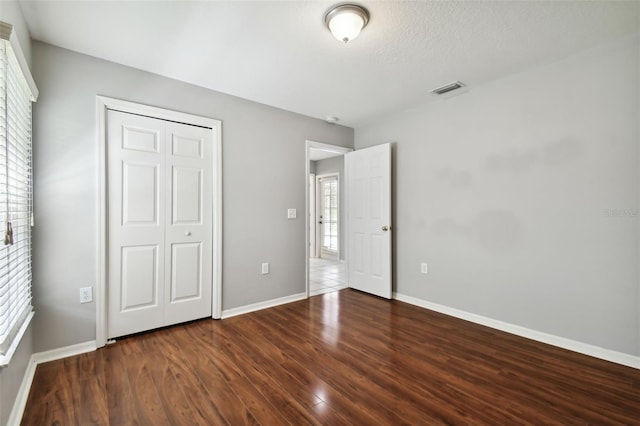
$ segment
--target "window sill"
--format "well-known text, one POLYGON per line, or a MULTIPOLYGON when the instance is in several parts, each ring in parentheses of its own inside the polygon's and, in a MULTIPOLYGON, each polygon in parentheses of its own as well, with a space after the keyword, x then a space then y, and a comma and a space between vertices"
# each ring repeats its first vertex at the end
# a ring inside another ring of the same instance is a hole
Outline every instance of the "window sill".
POLYGON ((14 338, 11 345, 8 349, 6 354, 0 356, 0 368, 8 366, 10 362, 12 357, 21 341, 34 315, 32 310, 27 316, 24 321, 18 332, 14 338))

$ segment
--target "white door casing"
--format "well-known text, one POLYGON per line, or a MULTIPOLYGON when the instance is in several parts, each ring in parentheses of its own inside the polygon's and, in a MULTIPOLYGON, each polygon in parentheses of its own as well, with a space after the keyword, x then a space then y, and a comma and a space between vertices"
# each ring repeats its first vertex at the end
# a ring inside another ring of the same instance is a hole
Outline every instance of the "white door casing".
POLYGON ((307 230, 309 238, 309 256, 313 258, 317 257, 316 238, 317 230, 316 207, 316 177, 313 173, 309 175, 308 189, 307 189, 309 194, 308 215, 307 219, 309 225, 307 230))
MULTIPOLYGON (((305 176, 309 176, 311 173, 311 167, 310 163, 311 159, 311 150, 321 150, 341 154, 343 155, 354 150, 354 149, 310 140, 306 140, 305 169, 305 176)), ((310 240, 310 234, 308 231, 305 235, 305 284, 307 296, 309 296, 309 266, 310 248, 309 244, 310 240)), ((311 191, 309 185, 306 185, 305 196, 305 202, 306 208, 309 208, 310 204, 309 200, 311 191)), ((305 216, 306 226, 308 230, 311 223, 311 216, 308 211, 305 216)), ((345 232, 345 228, 343 226, 343 232, 345 232)))
POLYGON ((384 144, 345 154, 345 163, 347 191, 347 250, 349 287, 389 299, 392 298, 391 261, 391 144, 384 144))
POLYGON ((213 156, 215 152, 212 129, 108 110, 106 120, 106 132, 108 207, 108 283, 106 291, 108 298, 106 336, 110 338, 212 315, 213 268, 218 266, 213 251, 214 220, 220 217, 213 214, 214 184, 213 156))

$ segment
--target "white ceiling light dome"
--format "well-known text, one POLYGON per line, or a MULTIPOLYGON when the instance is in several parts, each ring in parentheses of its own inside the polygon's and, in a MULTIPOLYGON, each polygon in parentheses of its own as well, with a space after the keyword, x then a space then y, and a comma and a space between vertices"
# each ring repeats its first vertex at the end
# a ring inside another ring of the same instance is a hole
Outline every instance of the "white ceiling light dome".
POLYGON ((367 10, 357 5, 349 4, 333 6, 325 15, 325 23, 336 39, 346 43, 356 38, 364 27, 368 24, 369 18, 369 14, 367 10))

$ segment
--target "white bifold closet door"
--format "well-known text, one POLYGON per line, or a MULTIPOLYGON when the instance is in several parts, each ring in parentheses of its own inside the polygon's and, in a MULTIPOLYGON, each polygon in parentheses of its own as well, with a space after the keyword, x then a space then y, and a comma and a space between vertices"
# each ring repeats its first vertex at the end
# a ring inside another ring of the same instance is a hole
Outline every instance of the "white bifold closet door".
POLYGON ((210 316, 212 311, 212 210, 213 196, 212 135, 210 129, 109 110, 107 116, 108 206, 108 337, 112 338, 210 316))

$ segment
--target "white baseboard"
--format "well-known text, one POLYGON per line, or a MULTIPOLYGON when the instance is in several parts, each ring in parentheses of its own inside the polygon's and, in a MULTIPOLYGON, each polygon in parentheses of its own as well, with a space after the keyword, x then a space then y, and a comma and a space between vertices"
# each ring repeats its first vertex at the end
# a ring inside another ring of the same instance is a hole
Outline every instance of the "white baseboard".
POLYGON ((37 365, 32 354, 28 364, 11 411, 10 415, 8 419, 7 426, 18 426, 22 419, 30 390, 34 377, 37 365))
POLYGON ((601 359, 634 368, 640 369, 640 357, 611 350, 558 336, 553 335, 475 314, 431 302, 394 292, 393 298, 400 301, 431 310, 451 316, 527 338, 601 359))
MULTIPOLYGON (((96 340, 51 350, 32 354, 11 412, 7 426, 19 425, 22 418, 31 386, 35 373, 38 364, 56 360, 93 351, 97 349, 96 340)), ((263 309, 297 301, 308 298, 306 292, 258 303, 222 311, 222 319, 227 318, 263 309)))
POLYGON ((96 341, 92 341, 32 354, 30 359, 11 411, 7 424, 7 426, 15 426, 19 425, 22 419, 30 390, 35 374, 36 368, 38 364, 56 360, 96 350, 96 341))
MULTIPOLYGON (((541 342, 598 358, 634 368, 640 369, 640 357, 611 350, 561 337, 545 333, 475 314, 420 299, 394 292, 393 298, 400 301, 482 325, 541 342)), ((31 357, 13 406, 7 425, 10 426, 19 425, 22 418, 33 379, 38 364, 55 360, 96 350, 96 340, 66 347, 38 353, 34 353, 31 357)), ((227 318, 301 300, 308 298, 305 292, 293 295, 222 311, 222 319, 227 318)))
POLYGON ((260 310, 272 307, 305 299, 307 298, 306 292, 271 300, 252 304, 230 309, 224 310, 223 309, 221 318, 223 319, 235 316, 260 310))
POLYGON ((38 364, 60 359, 97 350, 96 341, 94 340, 65 347, 32 354, 32 359, 38 364))

